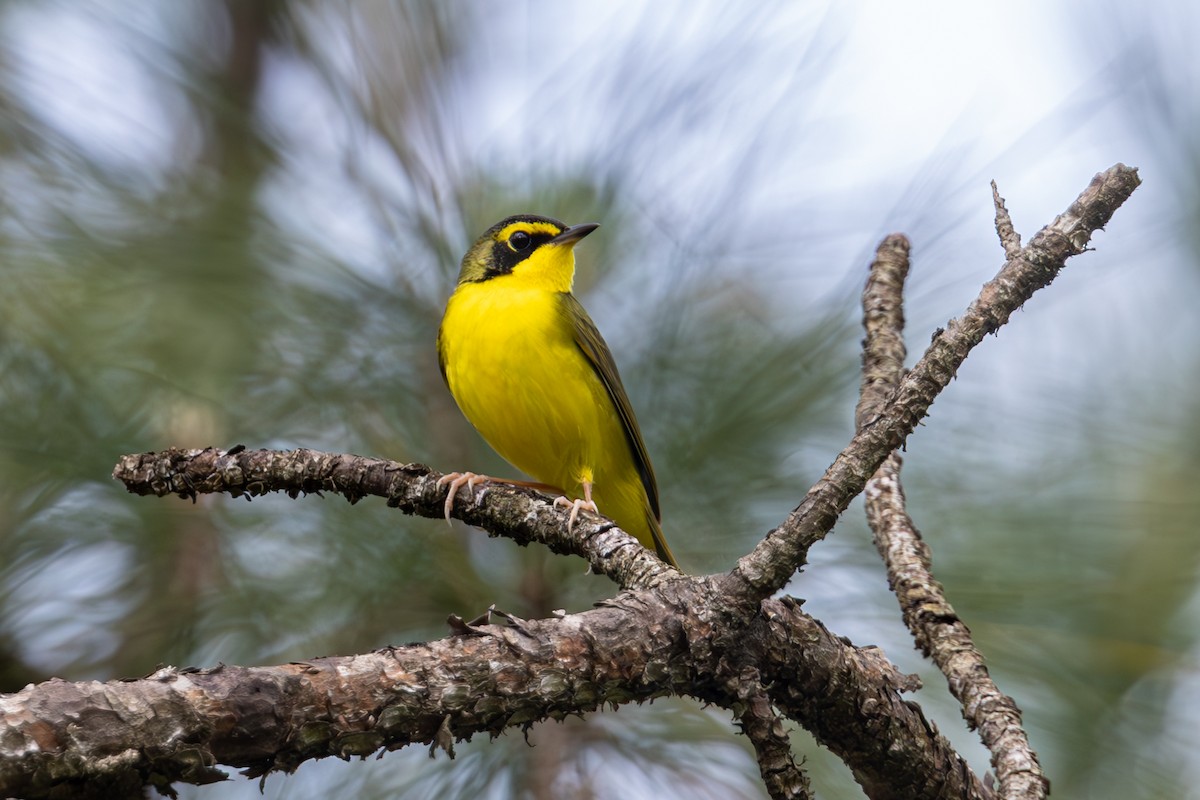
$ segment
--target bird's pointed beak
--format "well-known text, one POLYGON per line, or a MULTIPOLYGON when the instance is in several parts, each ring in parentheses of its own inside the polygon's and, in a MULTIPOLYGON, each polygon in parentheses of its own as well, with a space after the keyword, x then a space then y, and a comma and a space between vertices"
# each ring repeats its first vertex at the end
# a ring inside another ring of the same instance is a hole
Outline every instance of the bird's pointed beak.
POLYGON ((599 227, 599 223, 582 223, 568 228, 550 240, 550 244, 571 246, 595 230, 599 227))

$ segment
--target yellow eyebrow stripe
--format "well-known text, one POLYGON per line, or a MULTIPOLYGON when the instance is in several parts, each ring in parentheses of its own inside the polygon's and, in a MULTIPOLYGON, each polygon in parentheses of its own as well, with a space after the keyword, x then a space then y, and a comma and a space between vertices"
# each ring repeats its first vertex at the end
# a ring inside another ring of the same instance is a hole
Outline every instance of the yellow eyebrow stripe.
POLYGON ((542 233, 554 236, 561 232, 559 228, 549 223, 537 222, 520 221, 507 226, 496 233, 496 241, 505 241, 514 233, 518 231, 523 231, 532 234, 542 233))

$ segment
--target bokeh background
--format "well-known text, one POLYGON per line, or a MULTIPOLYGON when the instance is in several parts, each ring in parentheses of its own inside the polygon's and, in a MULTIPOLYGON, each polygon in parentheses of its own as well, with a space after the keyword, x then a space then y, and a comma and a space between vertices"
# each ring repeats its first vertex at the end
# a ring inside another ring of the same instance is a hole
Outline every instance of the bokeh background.
MULTIPOLYGON (((509 475, 459 415, 438 376, 433 338, 463 250, 487 225, 513 212, 603 223, 581 248, 577 289, 614 350, 657 467, 669 540, 689 571, 725 570, 791 508, 850 436, 858 376, 858 294, 874 244, 897 229, 914 240, 907 337, 915 354, 1001 264, 988 183, 994 177, 1026 237, 1064 208, 1098 171, 1120 160, 1139 167, 1145 183, 1086 254, 972 356, 907 448, 909 507, 934 550, 936 571, 981 646, 1001 687, 1018 700, 1057 797, 1200 798, 1200 755, 1196 752, 1200 448, 1197 250, 1200 246, 1200 10, 1188 2, 841 3, 785 4, 177 0, 6 0, 0 14, 0 692, 48 678, 106 679, 147 674, 158 665, 269 664, 446 635, 447 614, 475 615, 492 603, 524 617, 584 608, 614 591, 575 560, 337 497, 178 500, 130 497, 108 475, 120 454, 177 446, 314 447, 509 475)), ((326 760, 265 780, 265 797, 762 797, 754 760, 724 711, 662 700, 460 747, 455 762, 416 748, 355 764, 326 760)), ((935 672, 911 649, 856 504, 790 587, 821 620, 859 644, 876 644, 927 684, 915 698, 981 771, 988 761, 935 672)), ((846 769, 798 731, 796 741, 824 798, 860 797, 846 769)), ((258 781, 181 789, 186 798, 260 797, 258 781)))

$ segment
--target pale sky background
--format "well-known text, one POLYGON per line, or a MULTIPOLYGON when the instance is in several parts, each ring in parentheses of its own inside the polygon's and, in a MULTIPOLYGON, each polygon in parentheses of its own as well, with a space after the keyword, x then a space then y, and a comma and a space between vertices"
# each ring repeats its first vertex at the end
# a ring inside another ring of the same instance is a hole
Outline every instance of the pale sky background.
MULTIPOLYGON (((767 161, 750 165, 755 178, 737 213, 739 235, 760 236, 786 252, 790 236, 822 232, 803 256, 822 267, 753 278, 776 281, 775 302, 785 309, 812 302, 853 300, 876 242, 895 229, 914 238, 908 337, 914 359, 934 328, 960 312, 1004 260, 993 227, 989 179, 997 179, 1019 232, 1026 238, 1064 209, 1095 173, 1119 161, 1139 167, 1145 184, 1092 244, 1098 251, 1072 260, 1061 278, 972 356, 909 448, 910 465, 919 471, 923 441, 961 434, 983 407, 994 415, 995 437, 965 442, 964 461, 1001 458, 1014 472, 1028 468, 1029 443, 1069 422, 1073 403, 1104 403, 1098 372, 1079 365, 1117 364, 1126 388, 1188 356, 1163 347, 1160 320, 1169 319, 1175 341, 1200 341, 1199 316, 1191 308, 1197 272, 1160 233, 1186 217, 1170 193, 1173 164, 1146 139, 1129 135, 1138 126, 1109 71, 1152 31, 1183 48, 1200 39, 1197 4, 1161 2, 1138 5, 1129 20, 1090 18, 1086 2, 859 2, 826 6, 786 5, 754 30, 728 27, 722 4, 533 4, 495 18, 487 78, 464 87, 488 113, 460 130, 468 152, 500 160, 517 173, 540 133, 515 126, 512 120, 561 86, 576 88, 601 72, 608 49, 643 47, 652 61, 667 29, 675 48, 734 53, 740 65, 762 72, 753 96, 712 96, 730 107, 728 118, 715 125, 711 116, 671 153, 628 154, 649 164, 637 199, 660 214, 664 230, 672 232, 708 182, 740 179, 728 143, 756 136, 767 161), (922 200, 953 197, 956 218, 924 217, 922 200), (803 65, 801 49, 813 38, 824 53, 818 66, 803 65), (795 50, 797 72, 772 71, 795 50)), ((4 55, 23 66, 40 113, 83 149, 144 179, 189 158, 142 59, 145 53, 113 49, 114 38, 152 44, 163 37, 161 19, 133 0, 103 0, 81 15, 77 6, 31 3, 11 8, 4 55)), ((267 113, 294 142, 295 156, 276 179, 277 217, 368 271, 379 269, 393 251, 366 209, 355 206, 327 158, 354 132, 341 129, 314 77, 280 60, 274 93, 262 98, 267 113)), ((813 614, 858 643, 879 641, 904 669, 921 668, 902 631, 880 632, 878 617, 855 612, 857 600, 883 592, 879 579, 836 568, 847 544, 834 537, 814 550, 813 565, 796 584, 813 614)), ((579 133, 579 152, 618 130, 602 102, 574 105, 570 97, 554 97, 579 133)), ((94 563, 71 565, 25 590, 55 595, 115 578, 94 563)), ((1179 688, 1181 735, 1200 708, 1200 681, 1179 688)), ((620 314, 617 289, 599 290, 593 312, 602 329, 620 314)), ((1119 437, 1121 421, 1141 399, 1135 389, 1103 409, 1119 437)), ((981 770, 987 762, 971 733, 946 730, 981 770)), ((1176 59, 1181 87, 1197 90, 1200 59, 1176 59)), ((360 157, 387 180, 388 156, 367 148, 360 157)), ((643 88, 596 78, 596 97, 643 88)), ((848 428, 812 445, 832 454, 843 442, 848 428)), ((47 650, 75 633, 43 631, 47 650)), ((1156 404, 1154 413, 1184 415, 1190 407, 1156 404)), ((1181 373, 1179 394, 1191 393, 1191 371, 1181 373)), ((259 796, 256 783, 228 790, 259 796)), ((416 751, 387 759, 426 757, 416 751)))

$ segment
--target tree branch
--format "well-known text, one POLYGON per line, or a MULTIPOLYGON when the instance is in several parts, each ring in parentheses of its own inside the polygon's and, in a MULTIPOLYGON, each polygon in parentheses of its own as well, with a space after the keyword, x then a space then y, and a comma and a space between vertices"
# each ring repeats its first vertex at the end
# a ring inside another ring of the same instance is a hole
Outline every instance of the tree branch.
MULTIPOLYGON (((134 494, 162 496, 173 494, 194 500, 198 494, 221 493, 250 498, 281 490, 294 498, 303 493, 337 492, 354 504, 367 495, 381 497, 405 513, 432 518, 443 518, 446 487, 436 484, 440 474, 421 464, 402 464, 387 460, 301 449, 292 451, 246 450, 240 446, 229 449, 178 450, 122 456, 111 474, 134 494)), ((607 575, 625 589, 648 588, 680 574, 611 522, 587 512, 579 516, 572 532, 568 532, 567 513, 554 507, 551 500, 533 489, 500 483, 489 483, 477 489, 470 501, 459 491, 453 505, 453 516, 494 536, 504 536, 524 545, 538 541, 557 553, 582 555, 595 573, 607 575)))
MULTIPOLYGON (((1050 788, 1021 724, 1021 714, 1014 701, 1002 693, 991 678, 969 631, 945 597, 942 586, 932 577, 930 552, 908 514, 900 479, 901 457, 893 452, 865 486, 865 508, 875 543, 886 564, 889 585, 898 599, 904 620, 921 651, 932 659, 946 677, 952 694, 962 705, 962 713, 971 728, 979 730, 983 743, 990 751, 999 782, 998 796, 1007 800, 1042 800, 1050 788)), ((860 428, 874 418, 904 375, 904 360, 902 291, 909 266, 907 238, 893 234, 880 243, 863 296, 864 322, 863 383, 855 421, 860 428)), ((1011 242, 1016 235, 1009 221, 1005 231, 1003 204, 996 194, 997 226, 1002 241, 1011 242)))
POLYGON ((78 798, 110 796, 114 788, 152 784, 167 792, 173 780, 202 783, 223 779, 215 763, 244 767, 250 777, 295 769, 303 760, 332 756, 347 758, 423 742, 452 754, 453 742, 600 708, 672 694, 690 696, 741 711, 743 699, 731 694, 728 676, 758 670, 772 702, 845 760, 872 798, 982 797, 963 786, 979 786, 962 761, 901 692, 916 687, 873 649, 857 650, 800 611, 795 601, 769 601, 742 632, 726 636, 713 630, 711 579, 685 578, 652 589, 623 593, 597 609, 545 620, 512 620, 512 626, 458 624, 459 635, 425 644, 391 648, 359 656, 323 658, 275 667, 220 667, 202 671, 165 668, 142 680, 74 683, 52 680, 0 698, 0 796, 47 797, 67 789, 78 798), (719 645, 728 639, 738 643, 734 652, 719 645))
POLYGON ((743 731, 754 747, 761 776, 771 800, 812 800, 811 787, 807 776, 794 759, 786 729, 781 718, 772 707, 769 697, 762 688, 757 671, 751 668, 741 675, 732 688, 739 702, 738 720, 743 731))
POLYGON ((877 417, 862 428, 787 519, 736 565, 724 589, 754 604, 781 588, 806 561, 807 549, 830 531, 836 520, 892 451, 899 449, 927 412, 937 395, 948 385, 969 353, 987 334, 996 332, 1039 289, 1051 283, 1070 256, 1084 252, 1092 234, 1103 227, 1140 183, 1136 170, 1120 163, 1095 176, 1091 183, 1067 209, 1008 260, 961 317, 948 322, 946 328, 937 332, 925 353, 899 385, 877 417))
POLYGON ((760 614, 741 640, 741 651, 755 664, 761 665, 761 680, 776 708, 805 727, 818 741, 845 762, 869 798, 963 798, 989 800, 990 794, 951 745, 923 715, 918 706, 901 695, 921 688, 919 678, 902 674, 877 648, 834 647, 837 640, 820 622, 803 613, 792 598, 764 601, 760 614), (819 673, 808 668, 814 662, 823 665, 819 673))
POLYGON ((1007 259, 1019 258, 1021 250, 1021 237, 1016 231, 1003 199, 999 195, 997 184, 993 179, 991 185, 995 210, 995 227, 1007 259))
POLYGON ((677 624, 661 624, 646 617, 669 618, 662 607, 617 600, 602 608, 559 619, 517 622, 516 627, 459 625, 461 634, 430 643, 391 648, 360 656, 324 658, 274 667, 225 667, 193 672, 167 668, 138 681, 76 684, 53 680, 3 698, 4 721, 0 727, 0 796, 34 796, 51 785, 83 781, 77 791, 97 790, 136 773, 145 780, 209 782, 224 776, 211 768, 217 763, 244 767, 251 778, 275 770, 291 771, 309 758, 362 756, 421 742, 453 754, 453 743, 481 732, 493 734, 538 721, 685 690, 681 680, 691 677, 677 624))

